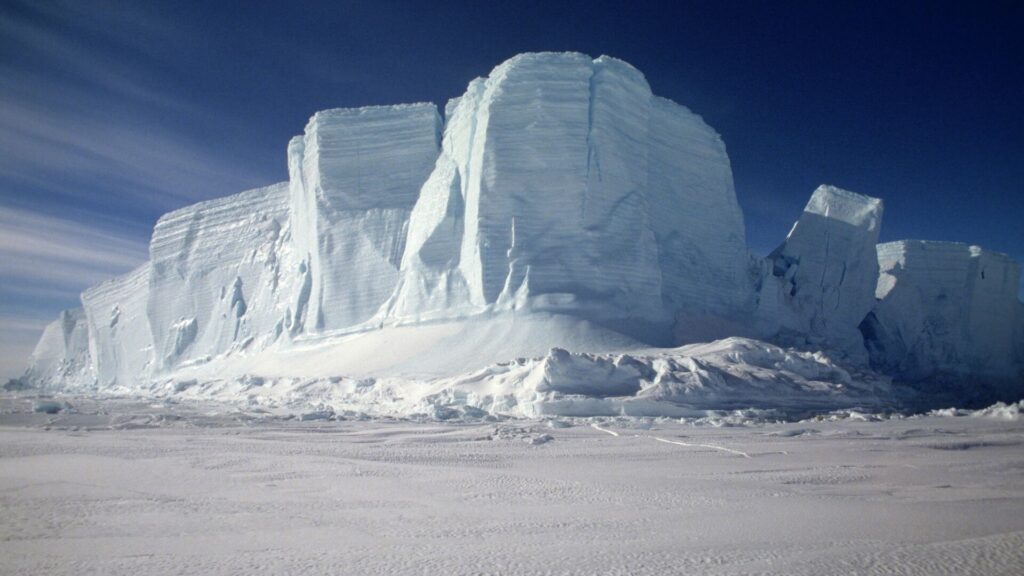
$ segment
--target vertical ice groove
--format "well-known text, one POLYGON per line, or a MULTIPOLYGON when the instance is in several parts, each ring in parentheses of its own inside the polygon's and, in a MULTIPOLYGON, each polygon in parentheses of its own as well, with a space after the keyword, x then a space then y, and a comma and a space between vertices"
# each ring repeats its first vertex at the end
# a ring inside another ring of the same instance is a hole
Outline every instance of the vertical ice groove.
POLYGON ((308 299, 302 297, 306 317, 314 319, 297 325, 309 332, 329 332, 354 329, 371 320, 390 295, 398 279, 398 272, 407 236, 407 222, 420 191, 439 155, 438 135, 441 129, 441 118, 434 104, 417 104, 329 110, 316 113, 307 126, 300 160, 293 175, 293 210, 307 227, 299 253, 309 253, 303 280, 310 282, 308 299))

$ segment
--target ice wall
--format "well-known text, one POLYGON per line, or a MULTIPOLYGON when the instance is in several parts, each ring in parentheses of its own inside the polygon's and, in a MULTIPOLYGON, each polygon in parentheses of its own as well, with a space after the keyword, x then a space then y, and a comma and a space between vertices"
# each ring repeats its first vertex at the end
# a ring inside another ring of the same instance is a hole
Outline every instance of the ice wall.
POLYGON ((746 257, 742 219, 735 199, 727 155, 718 136, 687 109, 653 96, 642 74, 624 62, 606 57, 593 60, 583 54, 522 54, 496 67, 487 78, 472 82, 463 96, 448 105, 443 150, 412 214, 399 288, 390 304, 391 315, 400 321, 460 315, 493 307, 521 306, 576 313, 601 319, 670 325, 676 308, 723 312, 750 290, 741 287, 746 257))
POLYGON ((153 339, 147 313, 151 267, 148 262, 132 272, 117 278, 103 282, 85 291, 82 295, 82 299, 87 327, 92 369, 99 386, 106 387, 132 385, 148 375, 153 359, 153 339))
POLYGON ((962 379, 1024 381, 1024 366, 1019 355, 1020 305, 1017 295, 1021 266, 1007 256, 960 243, 925 241, 898 241, 879 245, 877 251, 881 272, 877 286, 878 304, 861 326, 875 366, 909 381, 962 379))
POLYGON ((676 314, 675 331, 678 342, 688 342, 725 336, 704 325, 709 315, 739 321, 750 315, 753 292, 748 276, 748 257, 742 212, 736 198, 729 158, 721 137, 697 115, 685 107, 663 98, 655 97, 652 101, 649 125, 648 174, 648 210, 658 249, 659 264, 662 276, 662 294, 668 309, 676 314))
MULTIPOLYGON (((65 312, 43 335, 25 377, 37 384, 122 386, 191 371, 253 368, 265 349, 314 334, 331 356, 343 345, 350 356, 401 354, 383 331, 360 342, 329 337, 388 325, 474 319, 495 355, 533 349, 544 338, 568 338, 581 350, 606 346, 608 333, 634 346, 706 341, 733 335, 754 336, 821 350, 840 351, 908 380, 954 378, 1024 380, 1024 306, 1016 299, 1019 266, 1006 257, 956 243, 900 242, 876 247, 882 216, 882 201, 830 186, 818 187, 783 244, 765 260, 747 254, 742 215, 736 200, 728 155, 720 136, 687 108, 653 95, 644 75, 622 60, 572 53, 519 54, 470 83, 464 95, 447 103, 444 124, 432 103, 317 112, 288 147, 289 182, 193 205, 163 216, 153 232, 149 264, 82 294, 83 310, 65 312), (532 319, 572 320, 571 332, 531 332, 532 319), (496 329, 504 323, 516 328, 506 333, 496 329)), ((395 328, 415 350, 439 342, 424 329, 395 328)), ((440 373, 454 367, 452 354, 430 358, 440 373)), ((437 326, 454 339, 468 323, 437 326)))
POLYGON ((328 110, 313 115, 302 137, 294 138, 289 146, 290 204, 295 224, 294 247, 301 264, 302 288, 295 301, 294 332, 320 332, 348 328, 369 320, 395 288, 409 214, 438 156, 441 120, 433 104, 407 105, 328 110))
POLYGON ((839 348, 852 355, 863 356, 865 352, 858 326, 873 307, 879 268, 875 250, 881 226, 883 207, 881 200, 823 184, 817 188, 783 244, 768 257, 766 275, 762 282, 759 314, 767 319, 766 324, 777 323, 779 331, 806 336, 812 343, 839 348))
POLYGON ((289 297, 293 292, 297 266, 291 262, 288 228, 288 185, 283 183, 185 207, 163 216, 156 225, 150 246, 151 268, 146 309, 152 336, 157 369, 168 369, 186 362, 204 361, 227 352, 261 347, 279 337, 290 323, 289 297))
POLYGON ((89 352, 89 341, 84 310, 80 308, 62 311, 57 319, 46 327, 29 360, 29 366, 24 376, 24 380, 38 387, 71 389, 92 387, 95 381, 92 374, 89 352))

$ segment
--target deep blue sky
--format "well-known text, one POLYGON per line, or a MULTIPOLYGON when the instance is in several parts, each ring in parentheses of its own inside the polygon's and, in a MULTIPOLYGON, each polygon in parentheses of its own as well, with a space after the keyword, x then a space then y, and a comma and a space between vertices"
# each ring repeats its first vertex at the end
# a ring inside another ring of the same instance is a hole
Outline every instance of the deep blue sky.
POLYGON ((765 254, 781 241, 816 185, 827 182, 886 200, 882 239, 916 238, 966 241, 1024 258, 1024 2, 879 2, 408 2, 144 2, 0 1, 0 347, 0 378, 18 373, 42 326, 63 308, 75 306, 80 289, 142 262, 151 226, 161 213, 184 204, 286 179, 285 146, 313 112, 323 108, 422 101, 442 103, 506 58, 523 51, 571 50, 626 59, 645 73, 655 92, 689 106, 722 134, 730 154, 752 250, 765 254))

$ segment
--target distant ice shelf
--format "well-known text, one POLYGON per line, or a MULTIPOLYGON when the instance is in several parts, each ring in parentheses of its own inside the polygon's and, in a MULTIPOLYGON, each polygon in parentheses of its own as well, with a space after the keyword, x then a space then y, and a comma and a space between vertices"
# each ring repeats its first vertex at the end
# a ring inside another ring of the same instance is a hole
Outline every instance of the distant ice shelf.
POLYGON ((784 242, 764 259, 749 252, 727 152, 720 136, 693 111, 654 94, 642 73, 622 60, 571 53, 531 53, 515 56, 474 81, 441 112, 428 103, 320 111, 287 146, 289 181, 182 208, 161 217, 153 233, 148 264, 84 292, 81 309, 65 311, 43 334, 21 383, 49 389, 150 394, 210 394, 221 399, 315 403, 321 399, 381 414, 438 413, 451 408, 523 416, 543 414, 681 414, 691 410, 747 406, 788 410, 894 406, 900 400, 891 383, 927 394, 952 394, 979 400, 1015 399, 1024 393, 1024 307, 1016 296, 1021 267, 1007 257, 963 244, 909 240, 878 245, 884 206, 875 198, 824 184, 815 191, 784 242))

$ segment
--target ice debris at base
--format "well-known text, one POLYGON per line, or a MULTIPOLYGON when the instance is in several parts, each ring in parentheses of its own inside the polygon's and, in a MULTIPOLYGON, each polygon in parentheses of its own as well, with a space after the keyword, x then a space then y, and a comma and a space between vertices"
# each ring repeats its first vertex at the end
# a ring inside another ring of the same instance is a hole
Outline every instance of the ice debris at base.
POLYGON ((426 379, 391 376, 376 378, 267 378, 248 376, 200 380, 170 380, 154 382, 143 389, 108 389, 113 393, 140 393, 179 400, 219 401, 245 408, 298 411, 302 420, 325 419, 334 414, 361 413, 376 417, 419 416, 436 420, 476 419, 489 415, 519 418, 608 416, 705 418, 714 413, 727 422, 726 411, 743 415, 743 409, 756 405, 758 414, 746 414, 743 419, 771 417, 780 419, 843 407, 866 411, 883 409, 892 404, 889 380, 866 370, 857 373, 839 366, 824 354, 785 349, 758 340, 731 338, 711 343, 691 345, 673 349, 649 349, 626 353, 573 353, 556 347, 543 356, 492 364, 467 373, 426 379))
POLYGON ((289 181, 186 207, 163 216, 154 229, 148 264, 84 292, 81 309, 64 312, 43 334, 20 383, 46 388, 246 398, 305 405, 310 418, 344 406, 390 414, 469 412, 520 415, 559 414, 680 415, 696 409, 843 409, 894 402, 886 377, 913 384, 919 392, 1013 399, 1024 389, 1024 306, 1015 298, 1021 267, 1007 257, 968 245, 908 240, 877 246, 883 211, 881 200, 827 185, 817 188, 785 241, 766 259, 749 254, 725 145, 717 133, 689 109, 653 94, 643 74, 623 61, 568 52, 517 55, 474 81, 440 113, 432 103, 321 111, 287 145, 289 181))
POLYGON ((1006 421, 1019 421, 1024 413, 1024 400, 1008 404, 1003 402, 999 402, 985 408, 976 410, 972 410, 956 408, 950 408, 930 411, 929 415, 935 416, 956 417, 973 417, 988 418, 1006 421))

